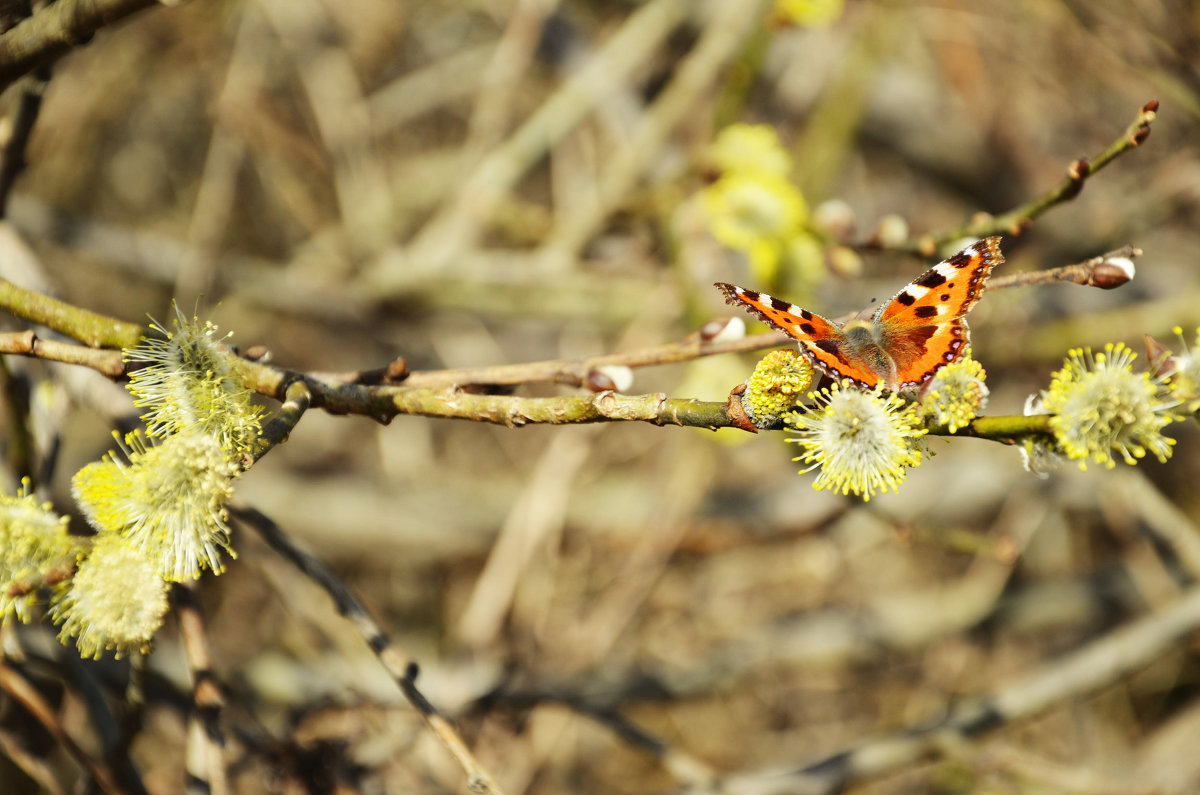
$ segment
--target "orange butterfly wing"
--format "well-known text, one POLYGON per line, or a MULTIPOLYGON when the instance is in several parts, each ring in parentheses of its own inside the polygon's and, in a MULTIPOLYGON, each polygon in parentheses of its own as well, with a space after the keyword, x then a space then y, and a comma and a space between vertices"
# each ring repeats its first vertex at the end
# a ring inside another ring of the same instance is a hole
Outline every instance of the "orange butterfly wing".
POLYGON ((923 273, 877 311, 865 337, 866 325, 856 321, 850 336, 840 327, 811 312, 771 296, 725 283, 716 283, 730 305, 740 305, 798 341, 801 347, 823 371, 834 378, 847 379, 869 389, 885 379, 890 389, 899 390, 922 386, 943 366, 959 359, 969 343, 969 329, 963 316, 978 302, 991 271, 1003 261, 998 237, 989 237, 969 246, 923 273))
POLYGON ((1004 260, 999 247, 999 237, 989 237, 970 246, 931 268, 908 285, 878 311, 874 319, 878 343, 895 364, 898 387, 902 389, 922 385, 941 367, 960 358, 969 343, 969 329, 963 316, 978 302, 991 271, 1004 260))
POLYGON ((864 364, 847 358, 848 347, 843 333, 839 327, 820 316, 774 297, 726 283, 715 283, 724 294, 727 303, 747 309, 775 328, 796 339, 808 356, 827 374, 834 378, 852 380, 861 386, 872 387, 881 379, 864 364))

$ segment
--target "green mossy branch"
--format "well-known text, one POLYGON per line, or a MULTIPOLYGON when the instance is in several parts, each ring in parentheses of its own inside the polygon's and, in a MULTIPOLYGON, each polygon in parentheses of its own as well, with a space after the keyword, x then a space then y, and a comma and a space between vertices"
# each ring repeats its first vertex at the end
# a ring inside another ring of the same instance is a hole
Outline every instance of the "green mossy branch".
POLYGON ((1052 415, 1046 414, 1028 416, 1020 415, 978 417, 953 434, 944 428, 930 430, 930 434, 948 436, 967 436, 1014 444, 1020 438, 1030 436, 1041 436, 1052 438, 1050 420, 1052 415))
POLYGON ((98 314, 17 286, 6 280, 0 279, 0 307, 20 317, 56 330, 92 348, 126 348, 136 346, 147 331, 145 327, 98 314))
MULTIPOLYGON (((465 389, 434 372, 423 375, 420 386, 358 383, 364 374, 354 373, 331 376, 300 373, 227 353, 232 374, 254 392, 285 403, 262 448, 250 454, 254 461, 284 439, 310 405, 330 413, 368 416, 385 425, 399 414, 460 419, 517 427, 529 424, 561 425, 624 421, 711 429, 734 428, 754 432, 740 411, 740 399, 724 403, 674 398, 662 394, 626 395, 609 391, 552 397, 529 397, 489 394, 465 389)), ((0 280, 0 308, 54 329, 94 347, 133 347, 145 336, 146 328, 84 310, 0 280)), ((708 343, 693 337, 656 348, 589 359, 507 366, 489 371, 512 384, 522 372, 536 380, 555 380, 554 373, 569 373, 575 378, 597 363, 628 362, 638 366, 687 360, 710 354, 770 347, 772 335, 758 335, 726 343, 708 343)), ((87 366, 115 379, 125 372, 115 353, 40 340, 30 331, 0 336, 0 353, 11 353, 87 366)), ((1050 436, 1049 415, 979 417, 953 435, 944 429, 931 429, 931 434, 967 436, 1008 443, 1026 435, 1050 436)))

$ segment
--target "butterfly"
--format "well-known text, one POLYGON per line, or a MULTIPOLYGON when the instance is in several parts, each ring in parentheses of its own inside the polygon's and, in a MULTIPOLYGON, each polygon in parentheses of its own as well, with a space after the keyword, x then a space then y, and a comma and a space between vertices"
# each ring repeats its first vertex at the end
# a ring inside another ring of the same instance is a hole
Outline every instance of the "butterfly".
POLYGON ((872 388, 881 383, 893 392, 922 388, 941 367, 960 359, 969 344, 969 331, 964 315, 978 302, 992 269, 1004 261, 997 237, 989 237, 974 243, 924 272, 875 312, 871 320, 854 318, 841 325, 774 297, 726 283, 716 283, 730 305, 740 305, 798 341, 800 347, 820 369, 833 378, 848 381, 862 388, 872 388))

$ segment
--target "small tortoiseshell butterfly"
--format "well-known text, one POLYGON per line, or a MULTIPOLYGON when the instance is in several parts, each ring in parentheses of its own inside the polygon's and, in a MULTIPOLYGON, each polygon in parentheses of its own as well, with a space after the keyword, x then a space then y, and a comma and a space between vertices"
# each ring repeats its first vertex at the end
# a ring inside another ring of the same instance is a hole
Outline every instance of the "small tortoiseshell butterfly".
POLYGON ((800 347, 823 372, 836 379, 848 380, 861 387, 871 388, 882 382, 891 392, 919 388, 929 381, 939 368, 958 359, 968 346, 969 332, 964 316, 976 303, 993 268, 1004 261, 997 237, 989 237, 971 245, 926 271, 875 312, 872 320, 853 319, 840 326, 802 308, 765 294, 724 283, 716 283, 730 305, 741 305, 799 342, 800 347))

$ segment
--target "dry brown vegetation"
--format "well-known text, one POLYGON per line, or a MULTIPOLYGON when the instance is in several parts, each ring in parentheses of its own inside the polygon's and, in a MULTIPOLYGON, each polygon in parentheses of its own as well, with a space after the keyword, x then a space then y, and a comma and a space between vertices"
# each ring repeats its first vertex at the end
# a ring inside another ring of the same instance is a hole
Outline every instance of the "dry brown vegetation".
MULTIPOLYGON (((714 244, 687 205, 705 182, 704 151, 722 123, 771 123, 791 149, 809 205, 842 198, 856 214, 851 242, 865 242, 885 214, 901 215, 916 236, 959 227, 978 212, 1001 213, 1053 189, 1072 160, 1102 151, 1152 97, 1162 102, 1152 136, 1005 244, 1007 273, 1070 264, 1129 243, 1144 250, 1135 281, 1111 293, 1067 284, 997 291, 971 312, 974 352, 988 370, 993 414, 1017 414, 1071 347, 1159 337, 1200 324, 1200 137, 1200 24, 1194 4, 1140 0, 852 2, 829 28, 771 28, 762 2, 397 2, 385 0, 198 0, 151 8, 108 28, 55 64, 5 224, 31 251, 5 241, 0 276, 134 323, 196 304, 245 346, 265 345, 276 364, 308 373, 379 368, 401 356, 413 372, 578 357, 655 347, 730 314, 711 282, 750 280, 743 258, 714 244)), ((782 436, 628 423, 518 427, 401 415, 388 425, 310 410, 285 443, 242 477, 237 494, 332 566, 421 673, 416 681, 506 793, 816 792, 1183 793, 1200 789, 1197 608, 1200 449, 1191 423, 1171 426, 1178 441, 1172 461, 1030 476, 1013 448, 980 439, 934 440, 935 458, 912 472, 900 493, 863 502, 813 490, 782 436), (825 761, 814 776, 763 777, 825 761), (868 745, 872 757, 835 756, 868 745)), ((233 792, 468 792, 468 780, 326 594, 243 526, 229 572, 199 584, 233 792)), ((137 416, 124 393, 98 373, 17 360, 10 367, 54 386, 36 404, 62 443, 47 495, 68 511, 70 474, 107 448, 109 429, 137 416)), ((176 624, 170 623, 150 656, 144 713, 128 754, 148 792, 181 791, 188 687, 176 624)), ((122 720, 127 665, 69 663, 47 628, 22 630, 33 676, 86 751, 103 757, 83 694, 105 692, 122 720)), ((752 356, 727 355, 638 370, 631 392, 720 401, 753 367, 752 356)), ((810 301, 833 316, 891 294, 929 260, 866 249, 861 277, 829 276, 810 301)), ((11 759, 32 741, 25 712, 9 706, 0 733, 0 791, 39 791, 11 759)), ((33 753, 60 782, 81 775, 76 764, 35 735, 33 753)), ((517 387, 518 396, 574 394, 578 390, 543 384, 517 387)))

